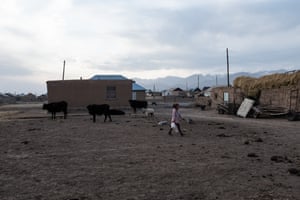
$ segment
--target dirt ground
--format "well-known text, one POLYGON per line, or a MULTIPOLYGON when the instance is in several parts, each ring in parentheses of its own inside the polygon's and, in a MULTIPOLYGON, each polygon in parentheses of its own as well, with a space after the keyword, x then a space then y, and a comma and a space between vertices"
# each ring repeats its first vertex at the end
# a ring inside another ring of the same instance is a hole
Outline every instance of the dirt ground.
POLYGON ((181 113, 185 119, 191 119, 193 123, 181 122, 185 135, 182 137, 175 131, 172 137, 167 134, 170 125, 157 125, 162 121, 169 121, 171 109, 166 105, 157 105, 154 117, 146 117, 141 113, 132 115, 130 110, 126 110, 126 116, 112 116, 113 121, 104 123, 103 116, 97 117, 97 122, 93 123, 90 116, 84 111, 72 111, 66 120, 62 119, 59 113, 57 120, 51 120, 49 114, 42 110, 40 104, 0 106, 0 200, 95 200, 99 199, 110 200, 157 200, 198 199, 213 200, 217 199, 232 200, 295 200, 300 199, 300 173, 296 171, 300 169, 300 121, 291 122, 284 119, 245 119, 232 116, 220 115, 214 110, 206 110, 202 111, 198 108, 181 108, 181 113))

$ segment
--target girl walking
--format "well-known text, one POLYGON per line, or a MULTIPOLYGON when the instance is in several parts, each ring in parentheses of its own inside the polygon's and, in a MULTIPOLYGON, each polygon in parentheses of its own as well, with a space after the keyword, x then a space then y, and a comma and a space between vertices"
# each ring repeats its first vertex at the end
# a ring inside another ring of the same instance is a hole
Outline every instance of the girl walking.
POLYGON ((180 124, 180 120, 183 119, 180 114, 179 111, 179 104, 175 103, 176 104, 173 104, 172 110, 171 125, 170 129, 168 133, 170 135, 172 135, 172 130, 177 128, 177 129, 182 137, 184 135, 181 130, 180 124))

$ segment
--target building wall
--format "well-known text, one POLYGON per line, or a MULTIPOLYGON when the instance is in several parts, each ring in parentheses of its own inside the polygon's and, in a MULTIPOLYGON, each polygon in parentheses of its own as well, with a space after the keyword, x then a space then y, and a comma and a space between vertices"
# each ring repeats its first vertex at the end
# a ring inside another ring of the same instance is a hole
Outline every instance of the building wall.
POLYGON ((272 89, 265 89, 261 91, 260 99, 259 100, 261 105, 266 105, 276 107, 280 107, 285 108, 286 111, 290 110, 300 111, 300 88, 299 86, 297 87, 283 87, 272 89))
POLYGON ((210 96, 212 103, 212 107, 216 108, 218 104, 224 104, 224 93, 228 93, 228 103, 234 103, 238 105, 240 105, 242 102, 244 98, 244 94, 242 92, 239 88, 229 87, 214 87, 216 88, 212 88, 210 95, 210 96))
POLYGON ((132 80, 65 80, 63 81, 47 81, 48 98, 48 102, 63 101, 61 100, 67 101, 70 107, 84 107, 90 104, 108 104, 113 107, 118 107, 129 106, 128 100, 132 98, 132 80), (107 98, 107 87, 115 87, 116 94, 115 98, 107 98))
POLYGON ((135 91, 136 95, 136 100, 145 100, 146 99, 146 95, 145 91, 135 91))

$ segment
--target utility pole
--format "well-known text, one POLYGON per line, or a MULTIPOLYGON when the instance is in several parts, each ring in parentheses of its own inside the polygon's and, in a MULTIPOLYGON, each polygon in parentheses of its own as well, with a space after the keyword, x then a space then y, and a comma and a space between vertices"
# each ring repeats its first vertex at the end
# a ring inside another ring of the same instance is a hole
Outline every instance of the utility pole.
POLYGON ((226 48, 226 52, 227 62, 227 87, 231 86, 230 85, 230 84, 229 81, 230 83, 229 78, 229 61, 228 48, 226 48))
POLYGON ((64 80, 65 70, 65 63, 66 63, 64 59, 63 66, 63 71, 62 80, 64 80))
POLYGON ((200 89, 199 86, 199 74, 198 77, 198 89, 200 89))

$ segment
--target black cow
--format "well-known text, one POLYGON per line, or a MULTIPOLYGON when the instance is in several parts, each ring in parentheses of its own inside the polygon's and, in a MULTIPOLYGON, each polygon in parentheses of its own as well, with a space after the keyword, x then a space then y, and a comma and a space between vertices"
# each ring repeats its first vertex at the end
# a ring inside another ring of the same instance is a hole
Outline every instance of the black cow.
POLYGON ((87 108, 88 110, 90 115, 93 115, 93 121, 95 124, 96 120, 96 115, 100 115, 104 114, 105 116, 104 122, 106 121, 107 117, 108 116, 110 120, 111 121, 112 121, 110 113, 110 108, 109 110, 110 106, 107 104, 99 104, 101 105, 94 104, 90 104, 92 105, 88 105, 87 108))
POLYGON ((139 108, 147 108, 148 106, 148 105, 147 101, 137 100, 129 100, 129 103, 132 108, 134 112, 135 113, 136 113, 136 109, 139 108))
POLYGON ((58 102, 54 102, 46 104, 43 104, 43 108, 44 110, 48 110, 48 112, 50 112, 52 116, 51 115, 51 119, 53 119, 53 121, 56 117, 56 112, 63 112, 64 114, 64 119, 68 118, 67 117, 67 107, 68 105, 66 101, 62 101, 58 102))

